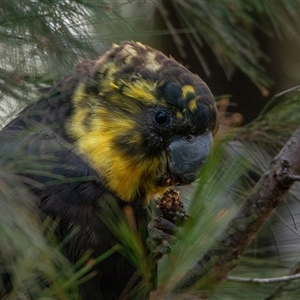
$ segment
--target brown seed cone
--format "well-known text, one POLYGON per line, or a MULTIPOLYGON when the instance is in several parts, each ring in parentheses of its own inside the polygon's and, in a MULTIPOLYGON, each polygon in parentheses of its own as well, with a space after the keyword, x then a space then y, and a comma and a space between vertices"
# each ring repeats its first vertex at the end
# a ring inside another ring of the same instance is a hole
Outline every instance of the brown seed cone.
POLYGON ((174 188, 170 188, 164 193, 158 206, 162 213, 164 218, 168 220, 177 225, 182 225, 183 221, 187 219, 186 211, 185 210, 183 204, 180 199, 180 193, 174 188))

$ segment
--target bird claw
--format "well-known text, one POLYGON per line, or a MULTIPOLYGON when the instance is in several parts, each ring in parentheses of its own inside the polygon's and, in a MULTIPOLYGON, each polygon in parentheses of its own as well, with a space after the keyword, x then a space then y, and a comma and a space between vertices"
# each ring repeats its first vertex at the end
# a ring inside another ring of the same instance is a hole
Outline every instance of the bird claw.
POLYGON ((177 242, 177 238, 173 235, 178 231, 178 227, 171 222, 161 217, 158 217, 149 222, 147 227, 148 231, 147 245, 152 254, 158 259, 159 259, 164 255, 171 252, 172 245, 173 245, 177 242))

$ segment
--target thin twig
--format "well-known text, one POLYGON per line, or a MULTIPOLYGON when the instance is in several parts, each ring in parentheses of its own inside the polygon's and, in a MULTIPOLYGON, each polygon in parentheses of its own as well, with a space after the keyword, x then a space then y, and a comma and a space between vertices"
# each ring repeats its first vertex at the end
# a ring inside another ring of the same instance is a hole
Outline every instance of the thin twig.
POLYGON ((231 281, 239 282, 244 283, 251 283, 268 284, 282 282, 291 281, 293 280, 300 279, 300 275, 299 273, 294 275, 289 275, 277 277, 269 278, 248 278, 232 276, 228 276, 228 280, 231 281))

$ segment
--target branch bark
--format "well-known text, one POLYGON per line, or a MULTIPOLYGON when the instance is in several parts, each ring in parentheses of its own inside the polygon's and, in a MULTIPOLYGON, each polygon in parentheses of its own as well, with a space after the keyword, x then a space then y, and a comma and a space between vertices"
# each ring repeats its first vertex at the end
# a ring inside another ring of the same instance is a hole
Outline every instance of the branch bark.
POLYGON ((213 291, 216 285, 227 279, 228 274, 238 263, 239 258, 256 235, 264 223, 274 210, 283 200, 284 195, 286 194, 297 178, 295 175, 300 175, 300 126, 272 162, 268 171, 263 175, 250 194, 245 200, 233 219, 231 220, 214 247, 207 252, 194 266, 186 275, 172 292, 179 293, 197 291, 197 296, 201 299, 207 299, 213 291))

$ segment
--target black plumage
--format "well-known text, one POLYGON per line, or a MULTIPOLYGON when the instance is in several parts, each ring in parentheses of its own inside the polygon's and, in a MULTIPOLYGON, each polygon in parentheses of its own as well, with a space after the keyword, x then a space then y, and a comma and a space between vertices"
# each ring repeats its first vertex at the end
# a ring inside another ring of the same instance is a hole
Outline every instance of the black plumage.
POLYGON ((42 89, 39 100, 28 106, 0 132, 0 153, 3 165, 19 160, 23 160, 15 172, 40 184, 27 186, 39 200, 38 206, 42 220, 49 217, 58 223, 55 232, 60 242, 72 233, 74 233, 65 244, 63 251, 71 263, 75 263, 89 250, 92 258, 96 258, 115 246, 120 245, 117 251, 94 267, 95 276, 80 286, 81 299, 147 299, 155 284, 156 260, 146 245, 147 234, 147 225, 150 220, 146 206, 149 197, 166 190, 170 185, 191 183, 199 166, 204 161, 211 142, 210 134, 217 130, 216 109, 214 100, 209 90, 200 78, 190 72, 174 60, 168 58, 161 53, 138 43, 127 42, 115 47, 97 60, 85 62, 76 67, 71 74, 54 83, 53 87, 42 89), (133 171, 120 178, 132 177, 133 182, 139 176, 137 183, 129 184, 129 193, 124 187, 126 182, 115 185, 124 162, 133 171), (96 154, 84 152, 86 144, 84 138, 90 138, 91 133, 99 134, 99 143, 96 154), (181 174, 176 161, 185 159, 183 144, 195 161, 187 161, 186 174, 181 174), (193 153, 202 140, 206 144, 202 154, 193 153), (113 168, 114 158, 109 156, 110 151, 118 156, 118 166, 113 168), (132 233, 132 237, 121 236, 125 226, 132 233), (184 95, 183 86, 187 86, 188 92, 184 95), (103 161, 98 156, 103 152, 103 161), (140 173, 134 176, 135 169, 140 173), (130 237, 134 243, 128 243, 130 237), (189 141, 191 135, 196 137, 189 141), (189 144, 193 145, 189 150, 189 144))

